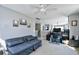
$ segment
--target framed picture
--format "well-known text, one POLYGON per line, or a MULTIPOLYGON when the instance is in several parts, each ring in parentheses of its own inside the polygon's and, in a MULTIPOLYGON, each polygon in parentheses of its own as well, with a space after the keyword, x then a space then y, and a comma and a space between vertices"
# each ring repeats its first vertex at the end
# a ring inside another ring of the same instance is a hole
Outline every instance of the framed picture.
POLYGON ((44 28, 45 30, 49 30, 49 24, 45 24, 44 28))
POLYGON ((77 26, 77 20, 72 20, 71 23, 72 26, 77 26))
POLYGON ((18 27, 19 25, 19 21, 17 20, 13 20, 13 27, 18 27))
POLYGON ((20 19, 20 24, 23 25, 27 25, 27 21, 24 19, 20 19))

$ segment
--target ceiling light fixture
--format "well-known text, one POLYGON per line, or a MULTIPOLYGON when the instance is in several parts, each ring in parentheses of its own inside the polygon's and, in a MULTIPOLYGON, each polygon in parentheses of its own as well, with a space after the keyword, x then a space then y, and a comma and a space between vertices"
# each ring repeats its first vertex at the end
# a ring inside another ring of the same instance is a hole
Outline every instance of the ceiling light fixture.
POLYGON ((45 12, 47 10, 45 8, 41 8, 40 10, 41 12, 45 12))
POLYGON ((40 4, 40 7, 44 7, 44 5, 42 4, 40 4))
POLYGON ((46 11, 45 6, 46 5, 40 4, 40 10, 41 12, 45 12, 46 11))

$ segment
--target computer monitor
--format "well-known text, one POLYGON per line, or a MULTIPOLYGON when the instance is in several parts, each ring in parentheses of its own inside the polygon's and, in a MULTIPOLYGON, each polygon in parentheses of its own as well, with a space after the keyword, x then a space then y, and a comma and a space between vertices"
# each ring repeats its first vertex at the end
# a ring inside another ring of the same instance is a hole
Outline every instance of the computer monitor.
POLYGON ((61 32, 61 28, 55 28, 54 27, 53 32, 61 32))

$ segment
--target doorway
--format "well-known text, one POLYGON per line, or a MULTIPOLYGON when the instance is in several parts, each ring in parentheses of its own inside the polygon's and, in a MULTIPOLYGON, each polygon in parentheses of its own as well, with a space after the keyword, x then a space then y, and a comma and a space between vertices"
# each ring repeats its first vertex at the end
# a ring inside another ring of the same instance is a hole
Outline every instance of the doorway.
POLYGON ((39 37, 41 37, 41 24, 39 23, 35 23, 35 27, 36 35, 39 37))

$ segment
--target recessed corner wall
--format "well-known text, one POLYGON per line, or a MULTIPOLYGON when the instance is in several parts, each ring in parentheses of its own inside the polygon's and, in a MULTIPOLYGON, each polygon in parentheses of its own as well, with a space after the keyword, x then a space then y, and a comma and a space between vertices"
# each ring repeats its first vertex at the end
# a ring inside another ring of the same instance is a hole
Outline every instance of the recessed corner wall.
POLYGON ((26 17, 26 16, 14 11, 10 10, 7 8, 0 6, 0 38, 5 39, 13 38, 18 37, 29 35, 35 35, 35 24, 34 19, 32 19, 28 17, 26 17), (30 23, 31 27, 29 28, 28 29, 27 25, 19 25, 19 27, 13 27, 13 20, 16 19, 14 20, 19 20, 19 18, 22 18, 27 20, 27 24, 28 24, 30 23))

